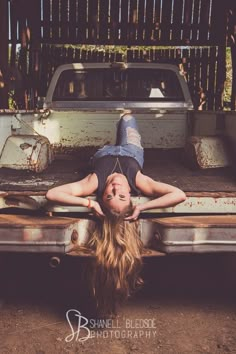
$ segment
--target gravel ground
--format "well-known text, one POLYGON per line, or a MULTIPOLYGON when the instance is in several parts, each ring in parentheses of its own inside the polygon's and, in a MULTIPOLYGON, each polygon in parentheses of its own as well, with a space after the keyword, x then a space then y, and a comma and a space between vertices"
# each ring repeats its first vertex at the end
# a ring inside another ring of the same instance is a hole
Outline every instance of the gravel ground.
POLYGON ((1 313, 0 324, 0 354, 18 353, 22 354, 69 353, 107 354, 148 353, 174 354, 195 353, 210 354, 236 353, 236 255, 207 255, 169 256, 145 260, 143 276, 145 281, 144 288, 119 309, 117 318, 106 320, 94 319, 91 314, 92 304, 88 297, 85 283, 81 280, 86 260, 70 257, 63 259, 59 267, 54 269, 48 267, 48 257, 10 255, 0 258, 0 309, 1 313), (79 318, 81 322, 81 330, 77 332, 79 318), (69 322, 65 317, 69 313, 69 322))

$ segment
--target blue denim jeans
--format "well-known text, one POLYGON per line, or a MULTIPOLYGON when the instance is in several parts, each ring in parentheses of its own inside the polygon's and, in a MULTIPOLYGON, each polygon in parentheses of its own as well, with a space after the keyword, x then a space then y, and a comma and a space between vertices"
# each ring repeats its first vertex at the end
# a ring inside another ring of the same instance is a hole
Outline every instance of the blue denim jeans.
POLYGON ((144 159, 144 153, 143 148, 141 144, 141 137, 139 133, 137 123, 135 117, 130 114, 126 114, 122 117, 118 123, 116 141, 116 145, 106 145, 97 151, 92 159, 97 159, 104 156, 108 155, 117 156, 126 156, 135 158, 138 162, 141 168, 143 167, 144 159))

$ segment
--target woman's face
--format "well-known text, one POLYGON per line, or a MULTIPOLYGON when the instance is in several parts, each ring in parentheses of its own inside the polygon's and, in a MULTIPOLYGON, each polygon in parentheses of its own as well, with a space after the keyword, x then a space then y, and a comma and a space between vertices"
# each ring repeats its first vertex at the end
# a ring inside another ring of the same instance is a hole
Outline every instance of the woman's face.
POLYGON ((102 199, 106 207, 113 210, 117 212, 121 212, 130 205, 130 187, 126 177, 124 175, 117 173, 113 173, 112 175, 108 176, 102 199))

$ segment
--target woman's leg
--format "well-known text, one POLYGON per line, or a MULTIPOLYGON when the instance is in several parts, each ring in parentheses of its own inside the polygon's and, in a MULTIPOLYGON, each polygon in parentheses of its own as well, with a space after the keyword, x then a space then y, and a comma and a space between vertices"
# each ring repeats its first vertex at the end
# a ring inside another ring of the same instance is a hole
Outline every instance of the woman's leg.
POLYGON ((128 144, 131 144, 136 146, 140 148, 142 148, 141 139, 141 135, 140 135, 135 117, 130 114, 124 114, 120 119, 119 124, 118 122, 116 141, 116 145, 124 146, 128 144))
POLYGON ((139 133, 137 123, 135 118, 130 114, 126 114, 121 117, 117 127, 116 145, 106 145, 102 148, 97 151, 93 157, 93 162, 97 159, 107 155, 120 156, 129 156, 135 158, 138 162, 141 168, 143 167, 144 158, 143 153, 143 148, 141 144, 141 137, 139 133))

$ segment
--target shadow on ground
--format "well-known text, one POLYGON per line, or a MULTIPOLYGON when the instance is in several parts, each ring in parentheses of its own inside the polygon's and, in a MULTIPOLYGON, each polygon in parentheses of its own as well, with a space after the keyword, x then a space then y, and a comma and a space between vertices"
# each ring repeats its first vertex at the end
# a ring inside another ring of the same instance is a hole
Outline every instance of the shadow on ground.
MULTIPOLYGON (((8 303, 40 304, 64 315, 66 309, 80 307, 84 314, 93 315, 94 307, 94 302, 89 294, 86 276, 86 270, 90 261, 86 258, 68 257, 62 258, 59 266, 55 269, 49 266, 50 256, 10 254, 12 255, 2 255, 0 259, 0 298, 4 298, 8 303)), ((138 299, 169 298, 186 298, 201 302, 205 300, 228 302, 234 301, 236 293, 236 255, 226 254, 206 254, 202 255, 195 255, 167 256, 155 258, 144 258, 143 274, 144 284, 143 288, 136 293, 133 298, 138 299)))

